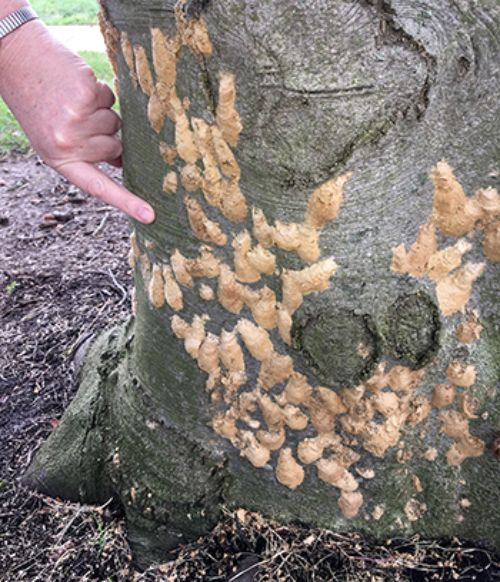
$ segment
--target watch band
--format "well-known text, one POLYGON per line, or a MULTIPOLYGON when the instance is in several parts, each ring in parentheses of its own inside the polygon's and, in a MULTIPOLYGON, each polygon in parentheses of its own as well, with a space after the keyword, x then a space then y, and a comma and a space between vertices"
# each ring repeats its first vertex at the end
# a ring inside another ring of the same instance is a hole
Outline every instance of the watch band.
POLYGON ((31 6, 25 6, 11 13, 4 18, 0 20, 0 39, 5 37, 10 33, 15 30, 28 21, 38 18, 38 16, 31 6))

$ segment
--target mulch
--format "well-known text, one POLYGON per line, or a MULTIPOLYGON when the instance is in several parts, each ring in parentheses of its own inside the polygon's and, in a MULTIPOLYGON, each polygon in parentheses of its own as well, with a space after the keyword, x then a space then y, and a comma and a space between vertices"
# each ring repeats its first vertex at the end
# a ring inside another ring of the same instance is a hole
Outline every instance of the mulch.
POLYGON ((107 506, 94 507, 51 499, 23 488, 18 482, 34 454, 56 425, 76 390, 75 369, 79 364, 81 347, 88 338, 108 326, 126 318, 130 311, 131 274, 125 257, 128 251, 128 222, 122 214, 87 197, 31 155, 0 160, 0 581, 8 581, 225 581, 353 581, 500 580, 500 559, 486 548, 461 540, 392 539, 379 542, 356 533, 346 535, 294 525, 282 526, 243 510, 227 514, 210 534, 173 552, 171 562, 141 572, 135 570, 122 517, 107 506))

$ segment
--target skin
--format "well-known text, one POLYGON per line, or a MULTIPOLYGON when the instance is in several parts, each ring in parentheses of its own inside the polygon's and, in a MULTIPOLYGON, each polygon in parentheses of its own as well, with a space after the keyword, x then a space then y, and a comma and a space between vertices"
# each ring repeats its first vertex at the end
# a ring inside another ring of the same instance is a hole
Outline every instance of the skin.
MULTIPOLYGON (((151 223, 155 217, 153 208, 146 202, 107 176, 97 165, 103 161, 117 167, 121 166, 122 145, 116 134, 121 126, 121 119, 112 109, 115 99, 112 91, 106 84, 96 79, 92 70, 83 60, 53 38, 40 20, 33 20, 21 26, 0 41, 0 94, 23 128, 31 143, 44 162, 78 187, 103 201, 120 209, 130 216, 145 224, 151 223)), ((0 18, 29 3, 21 0, 10 0, 2 3, 0 10, 0 18)))

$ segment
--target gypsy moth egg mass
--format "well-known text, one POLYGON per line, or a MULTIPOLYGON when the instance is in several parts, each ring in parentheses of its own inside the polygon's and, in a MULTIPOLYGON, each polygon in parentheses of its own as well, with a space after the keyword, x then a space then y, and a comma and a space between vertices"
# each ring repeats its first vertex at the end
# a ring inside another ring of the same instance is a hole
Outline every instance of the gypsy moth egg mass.
POLYGON ((297 488, 304 480, 304 470, 301 466, 295 459, 290 448, 283 448, 280 452, 275 472, 276 478, 281 484, 293 490, 297 488))

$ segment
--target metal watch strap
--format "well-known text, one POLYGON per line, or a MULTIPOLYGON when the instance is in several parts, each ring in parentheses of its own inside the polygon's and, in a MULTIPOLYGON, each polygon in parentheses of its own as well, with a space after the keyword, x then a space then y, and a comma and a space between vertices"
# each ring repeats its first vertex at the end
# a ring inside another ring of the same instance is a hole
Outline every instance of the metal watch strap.
POLYGON ((10 33, 15 30, 28 21, 38 18, 38 16, 31 6, 25 6, 11 13, 4 18, 0 20, 0 39, 5 37, 10 33))

